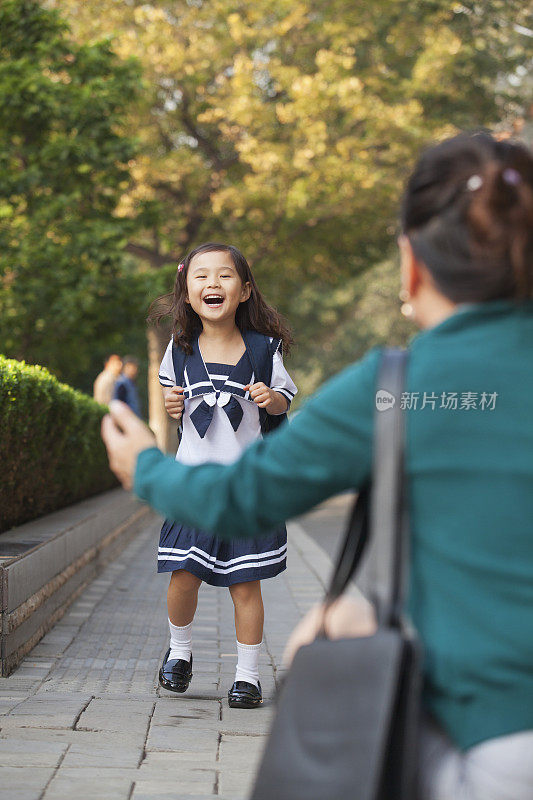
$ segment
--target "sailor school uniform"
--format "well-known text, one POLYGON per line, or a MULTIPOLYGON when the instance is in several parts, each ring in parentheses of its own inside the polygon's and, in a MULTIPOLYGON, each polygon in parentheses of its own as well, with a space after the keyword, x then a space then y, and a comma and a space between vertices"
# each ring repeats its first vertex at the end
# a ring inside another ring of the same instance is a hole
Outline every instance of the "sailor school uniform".
MULTIPOLYGON (((246 350, 236 366, 203 361, 197 337, 192 344, 193 354, 188 356, 170 340, 160 367, 159 380, 163 387, 183 386, 185 404, 181 422, 181 438, 176 458, 181 463, 192 465, 206 462, 229 463, 237 459, 248 445, 283 422, 287 414, 272 415, 257 406, 243 387, 261 381, 284 396, 289 404, 298 390, 283 365, 280 341, 253 331, 243 331, 246 350)), ((218 586, 230 586, 237 583, 274 577, 286 568, 287 535, 285 525, 256 539, 226 541, 206 532, 166 519, 161 530, 158 554, 158 573, 185 569, 207 583, 218 586)))

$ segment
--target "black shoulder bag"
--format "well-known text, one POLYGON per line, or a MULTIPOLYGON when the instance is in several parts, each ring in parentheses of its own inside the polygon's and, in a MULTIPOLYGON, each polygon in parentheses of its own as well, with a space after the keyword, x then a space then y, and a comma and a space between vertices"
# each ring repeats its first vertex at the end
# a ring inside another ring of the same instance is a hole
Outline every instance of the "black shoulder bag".
POLYGON ((367 561, 378 558, 377 573, 389 572, 372 586, 378 621, 377 633, 369 637, 329 640, 324 631, 313 643, 298 650, 280 693, 278 708, 252 793, 252 800, 412 800, 415 796, 416 757, 421 677, 421 657, 417 639, 404 618, 403 603, 407 569, 408 526, 404 498, 404 421, 400 406, 407 355, 404 350, 390 349, 383 353, 377 387, 386 407, 375 412, 374 452, 371 487, 360 491, 325 601, 326 608, 345 591, 369 541, 367 561))

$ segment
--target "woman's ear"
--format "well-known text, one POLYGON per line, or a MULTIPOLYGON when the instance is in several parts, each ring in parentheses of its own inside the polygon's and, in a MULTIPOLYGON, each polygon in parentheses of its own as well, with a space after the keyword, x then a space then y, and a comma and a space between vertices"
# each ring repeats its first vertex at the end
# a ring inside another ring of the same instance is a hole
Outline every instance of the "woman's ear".
POLYGON ((398 244, 400 251, 401 262, 400 266, 402 290, 411 298, 416 294, 422 280, 422 273, 425 269, 424 265, 418 260, 413 250, 412 245, 407 235, 401 235, 398 239, 398 244))
POLYGON ((248 300, 251 294, 251 286, 250 282, 246 282, 242 287, 241 296, 240 302, 244 302, 248 300))

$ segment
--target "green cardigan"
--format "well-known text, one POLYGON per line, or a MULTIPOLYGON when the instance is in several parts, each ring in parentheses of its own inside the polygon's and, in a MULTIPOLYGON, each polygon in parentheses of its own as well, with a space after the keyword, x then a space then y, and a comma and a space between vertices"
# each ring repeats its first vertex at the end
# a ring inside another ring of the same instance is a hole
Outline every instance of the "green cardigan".
MULTIPOLYGON (((519 306, 499 301, 465 307, 434 328, 421 332, 411 340, 406 390, 409 403, 419 402, 407 412, 407 468, 412 535, 410 609, 426 650, 427 705, 462 750, 492 737, 533 728, 533 301, 519 306), (452 391, 457 393, 458 407, 454 411, 452 391)), ((361 486, 370 474, 376 376, 380 353, 376 348, 325 385, 284 428, 249 447, 238 461, 230 465, 183 466, 153 447, 138 456, 134 492, 165 516, 232 538, 254 536, 348 488, 361 486)))

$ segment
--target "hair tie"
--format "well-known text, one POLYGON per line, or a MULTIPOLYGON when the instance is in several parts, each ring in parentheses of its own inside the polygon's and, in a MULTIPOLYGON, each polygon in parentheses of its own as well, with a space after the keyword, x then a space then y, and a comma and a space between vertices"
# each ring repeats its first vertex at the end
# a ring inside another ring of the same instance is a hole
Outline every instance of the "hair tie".
POLYGON ((512 168, 505 168, 502 173, 502 178, 504 182, 512 186, 518 186, 522 181, 522 177, 516 169, 512 168))
POLYGON ((483 184, 483 180, 481 176, 477 174, 473 174, 467 181, 466 184, 466 188, 470 191, 475 191, 479 189, 483 184))
POLYGON ((178 273, 181 273, 184 269, 184 263, 182 262, 178 265, 177 269, 178 273))

